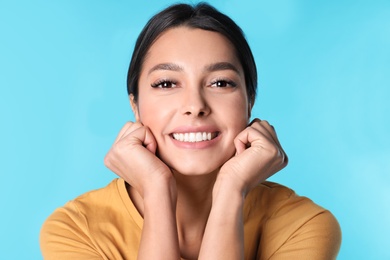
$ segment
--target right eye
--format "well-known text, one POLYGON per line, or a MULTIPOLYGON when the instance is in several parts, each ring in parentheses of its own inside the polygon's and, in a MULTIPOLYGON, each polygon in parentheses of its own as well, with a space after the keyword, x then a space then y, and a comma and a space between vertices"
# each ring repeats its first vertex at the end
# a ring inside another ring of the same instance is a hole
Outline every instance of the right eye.
POLYGON ((151 87, 154 88, 160 88, 164 89, 175 88, 176 86, 176 82, 169 80, 163 80, 152 84, 151 87))

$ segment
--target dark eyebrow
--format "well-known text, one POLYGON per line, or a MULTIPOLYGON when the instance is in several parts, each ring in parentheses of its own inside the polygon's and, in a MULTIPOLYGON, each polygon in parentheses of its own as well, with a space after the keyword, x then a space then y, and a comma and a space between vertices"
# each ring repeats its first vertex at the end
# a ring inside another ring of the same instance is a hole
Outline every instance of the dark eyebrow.
POLYGON ((158 70, 162 70, 179 71, 183 71, 183 68, 180 66, 176 64, 172 63, 161 63, 156 65, 149 70, 148 74, 150 74, 154 71, 158 70))
MULTIPOLYGON (((218 63, 213 63, 205 67, 205 71, 210 72, 225 70, 231 70, 237 72, 235 73, 239 73, 239 71, 237 67, 231 63, 227 62, 216 62, 218 63)), ((150 74, 155 71, 160 70, 179 71, 184 71, 183 67, 180 66, 174 63, 161 63, 154 66, 149 70, 148 74, 150 74)))
POLYGON ((231 63, 227 62, 218 62, 216 63, 211 64, 207 66, 206 67, 206 71, 211 72, 223 70, 232 70, 236 72, 236 73, 240 73, 239 72, 238 68, 231 63))

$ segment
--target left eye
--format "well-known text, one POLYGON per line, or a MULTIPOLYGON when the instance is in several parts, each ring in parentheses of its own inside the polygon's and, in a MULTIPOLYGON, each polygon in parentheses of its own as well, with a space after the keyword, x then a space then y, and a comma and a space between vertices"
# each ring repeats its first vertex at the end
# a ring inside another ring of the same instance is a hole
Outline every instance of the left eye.
POLYGON ((213 87, 220 88, 230 87, 234 87, 237 85, 234 82, 226 80, 218 80, 214 82, 210 85, 213 87))
POLYGON ((151 85, 152 88, 161 88, 165 89, 172 88, 176 87, 176 83, 172 81, 168 80, 162 80, 164 81, 159 81, 151 85))

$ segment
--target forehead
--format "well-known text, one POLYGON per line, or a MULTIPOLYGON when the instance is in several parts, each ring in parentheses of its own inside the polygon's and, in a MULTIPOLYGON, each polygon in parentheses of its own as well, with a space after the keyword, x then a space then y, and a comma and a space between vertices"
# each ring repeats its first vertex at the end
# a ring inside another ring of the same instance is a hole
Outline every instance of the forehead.
POLYGON ((180 63, 180 65, 184 66, 188 63, 201 66, 201 64, 219 62, 229 62, 234 64, 238 67, 241 67, 236 54, 236 51, 232 43, 223 35, 217 32, 210 31, 182 26, 175 28, 169 29, 161 34, 151 46, 145 59, 144 64, 145 68, 156 63, 171 62, 180 63))

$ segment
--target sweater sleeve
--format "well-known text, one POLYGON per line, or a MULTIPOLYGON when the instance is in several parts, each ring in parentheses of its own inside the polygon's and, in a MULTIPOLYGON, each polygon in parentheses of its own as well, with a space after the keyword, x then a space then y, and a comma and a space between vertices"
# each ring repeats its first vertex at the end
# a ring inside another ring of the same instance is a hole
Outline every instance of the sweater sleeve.
POLYGON ((87 226, 87 222, 79 212, 76 206, 70 201, 65 207, 57 209, 45 222, 41 228, 40 239, 41 252, 42 252, 44 259, 104 259, 94 246, 93 242, 90 238, 87 226))
POLYGON ((328 211, 323 211, 310 219, 297 229, 283 245, 271 256, 271 260, 289 259, 290 260, 303 260, 307 259, 314 260, 325 260, 336 259, 341 243, 341 230, 339 224, 333 215, 328 211))

